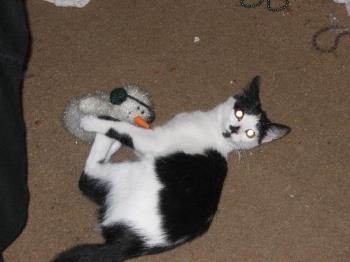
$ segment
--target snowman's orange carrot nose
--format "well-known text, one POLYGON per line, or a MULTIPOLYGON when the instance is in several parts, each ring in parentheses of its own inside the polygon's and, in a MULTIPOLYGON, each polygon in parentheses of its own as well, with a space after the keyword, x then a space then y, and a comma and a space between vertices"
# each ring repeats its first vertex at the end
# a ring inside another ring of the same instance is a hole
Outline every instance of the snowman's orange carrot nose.
POLYGON ((146 129, 150 128, 150 126, 142 117, 138 116, 134 118, 134 120, 135 124, 141 127, 146 128, 148 128, 146 129))

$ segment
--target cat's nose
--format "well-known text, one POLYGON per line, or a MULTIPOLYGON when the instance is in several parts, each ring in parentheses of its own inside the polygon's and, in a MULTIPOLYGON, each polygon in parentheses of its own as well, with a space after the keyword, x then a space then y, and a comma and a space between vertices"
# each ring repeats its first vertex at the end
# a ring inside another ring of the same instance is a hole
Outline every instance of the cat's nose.
POLYGON ((233 133, 237 133, 240 128, 239 126, 234 126, 230 125, 229 128, 232 134, 233 133))

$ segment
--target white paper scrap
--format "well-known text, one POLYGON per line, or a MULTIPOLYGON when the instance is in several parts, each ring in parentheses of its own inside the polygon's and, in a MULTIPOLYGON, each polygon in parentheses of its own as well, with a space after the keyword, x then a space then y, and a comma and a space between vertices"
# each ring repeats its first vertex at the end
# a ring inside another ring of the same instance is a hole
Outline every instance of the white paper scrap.
POLYGON ((49 2, 57 6, 62 7, 76 7, 81 8, 87 5, 90 1, 91 0, 43 0, 49 2))

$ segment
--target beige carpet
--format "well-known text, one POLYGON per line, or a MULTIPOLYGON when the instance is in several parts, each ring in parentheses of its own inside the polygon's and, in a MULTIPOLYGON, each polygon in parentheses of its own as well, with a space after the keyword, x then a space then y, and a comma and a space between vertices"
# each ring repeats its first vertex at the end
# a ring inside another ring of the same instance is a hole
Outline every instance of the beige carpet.
MULTIPOLYGON (((158 255, 141 258, 135 261, 268 261, 350 261, 350 170, 349 162, 350 124, 349 119, 350 37, 343 37, 335 54, 320 54, 312 48, 311 41, 313 34, 322 27, 336 23, 350 27, 350 20, 344 6, 329 0, 290 1, 290 11, 277 13, 267 11, 265 6, 249 10, 240 7, 239 0, 178 0, 174 1, 162 0, 93 0, 84 8, 59 8, 40 0, 28 0, 27 4, 33 39, 33 50, 28 72, 28 77, 24 84, 24 105, 28 136, 29 184, 31 193, 30 216, 26 229, 21 236, 4 254, 8 262, 47 262, 57 253, 76 244, 101 241, 96 225, 96 207, 78 191, 77 182, 90 146, 75 141, 62 126, 63 109, 71 97, 99 90, 109 91, 116 85, 128 83, 142 85, 151 93, 156 106, 157 124, 163 123, 178 112, 211 108, 239 90, 256 74, 262 75, 262 101, 271 119, 290 125, 293 132, 285 139, 229 159, 229 175, 225 185, 218 213, 212 226, 206 235, 173 251, 158 255), (194 42, 195 37, 199 37, 199 42, 194 42)), ((319 42, 323 46, 331 45, 336 33, 320 36, 319 42)), ((124 150, 119 157, 131 157, 124 150)), ((283 3, 276 0, 273 5, 283 3)))

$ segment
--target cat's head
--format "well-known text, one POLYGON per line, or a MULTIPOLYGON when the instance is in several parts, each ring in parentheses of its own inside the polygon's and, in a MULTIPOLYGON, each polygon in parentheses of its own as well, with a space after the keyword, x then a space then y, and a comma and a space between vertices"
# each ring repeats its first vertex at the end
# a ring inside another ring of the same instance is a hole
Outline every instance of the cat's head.
POLYGON ((264 143, 270 142, 274 140, 279 139, 288 134, 291 130, 288 126, 271 122, 268 118, 266 114, 262 109, 259 95, 260 77, 258 76, 251 81, 250 85, 239 94, 233 96, 228 102, 228 107, 227 114, 224 121, 224 130, 222 134, 233 146, 236 149, 250 149, 264 143))

